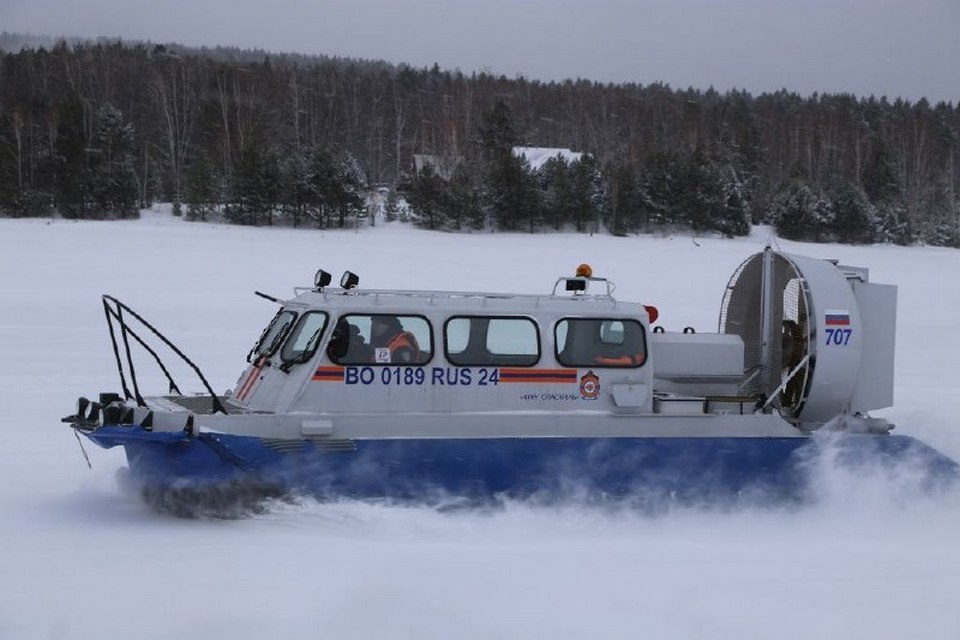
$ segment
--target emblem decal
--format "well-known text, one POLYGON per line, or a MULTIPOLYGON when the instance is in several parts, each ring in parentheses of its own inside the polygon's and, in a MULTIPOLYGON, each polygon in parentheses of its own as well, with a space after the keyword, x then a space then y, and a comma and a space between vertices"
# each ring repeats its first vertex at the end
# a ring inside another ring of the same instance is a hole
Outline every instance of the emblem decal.
POLYGON ((591 370, 590 370, 580 378, 580 393, 583 398, 590 399, 594 399, 598 397, 600 392, 600 381, 598 376, 591 370))

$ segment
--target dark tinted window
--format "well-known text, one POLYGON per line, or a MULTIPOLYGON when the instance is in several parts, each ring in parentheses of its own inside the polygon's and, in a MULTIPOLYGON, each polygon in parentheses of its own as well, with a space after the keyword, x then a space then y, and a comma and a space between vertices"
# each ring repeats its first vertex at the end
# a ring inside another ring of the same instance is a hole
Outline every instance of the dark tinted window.
POLYGON ((372 364, 395 365, 421 365, 429 362, 433 349, 431 326, 427 319, 421 316, 382 314, 351 314, 340 317, 334 329, 327 350, 328 358, 337 365, 367 365, 372 364))
POLYGON ((558 362, 564 366, 575 367, 594 367, 599 366, 633 368, 642 366, 646 359, 645 334, 641 323, 632 319, 601 319, 567 318, 557 323, 555 330, 555 340, 558 362))

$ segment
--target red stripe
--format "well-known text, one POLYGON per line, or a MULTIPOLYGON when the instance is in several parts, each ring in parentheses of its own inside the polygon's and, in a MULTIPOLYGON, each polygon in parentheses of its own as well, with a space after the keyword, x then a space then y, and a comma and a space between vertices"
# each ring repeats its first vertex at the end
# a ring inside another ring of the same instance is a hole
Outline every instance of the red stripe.
POLYGON ((318 380, 322 382, 332 381, 335 382, 343 382, 343 367, 321 367, 315 371, 312 380, 318 380))
POLYGON ((238 400, 243 401, 250 392, 254 384, 262 370, 265 359, 261 358, 253 367, 253 369, 242 387, 240 392, 237 396, 238 400))
POLYGON ((239 400, 242 392, 246 386, 247 382, 249 381, 249 377, 253 372, 254 368, 251 364, 248 368, 248 373, 246 373, 242 380, 238 385, 236 390, 235 397, 239 400))
POLYGON ((341 367, 319 367, 315 372, 312 378, 315 381, 344 381, 344 369, 341 367))
POLYGON ((505 368, 500 370, 500 382, 505 383, 577 383, 577 370, 573 369, 511 369, 505 368))
POLYGON ((505 375, 516 374, 521 375, 533 373, 551 375, 563 375, 576 377, 577 373, 577 369, 547 369, 525 368, 501 368, 500 371, 501 375, 505 375))

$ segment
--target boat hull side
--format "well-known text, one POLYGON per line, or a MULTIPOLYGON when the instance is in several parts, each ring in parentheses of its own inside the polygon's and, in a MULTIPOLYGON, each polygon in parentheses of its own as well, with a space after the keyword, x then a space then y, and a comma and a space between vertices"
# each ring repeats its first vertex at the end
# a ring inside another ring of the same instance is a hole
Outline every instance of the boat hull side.
POLYGON ((930 486, 958 478, 958 465, 929 446, 906 436, 851 435, 780 438, 509 438, 379 439, 348 441, 279 441, 253 437, 210 433, 175 440, 134 427, 101 428, 111 432, 87 434, 110 445, 124 445, 132 475, 141 486, 152 490, 217 488, 241 482, 281 492, 302 492, 321 498, 378 498, 437 501, 499 497, 530 498, 683 496, 697 499, 747 495, 774 499, 803 498, 824 459, 853 470, 868 464, 890 469, 903 464, 919 469, 930 486))

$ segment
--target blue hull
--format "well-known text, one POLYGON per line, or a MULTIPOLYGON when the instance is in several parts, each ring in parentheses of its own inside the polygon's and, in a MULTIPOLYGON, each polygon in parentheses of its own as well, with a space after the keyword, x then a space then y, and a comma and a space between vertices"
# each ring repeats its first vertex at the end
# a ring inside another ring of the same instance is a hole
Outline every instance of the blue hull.
POLYGON ((192 438, 182 433, 151 432, 135 426, 106 426, 84 434, 102 447, 124 446, 133 477, 148 493, 222 491, 226 487, 256 487, 269 494, 296 492, 327 498, 382 498, 410 500, 488 499, 492 497, 541 498, 588 497, 663 497, 697 499, 752 496, 778 500, 803 498, 818 459, 828 447, 833 460, 843 466, 873 465, 893 469, 904 463, 923 470, 923 481, 932 487, 955 481, 960 475, 957 463, 924 444, 906 436, 838 435, 795 438, 581 438, 387 439, 318 444, 308 441, 284 441, 207 433, 192 438))

